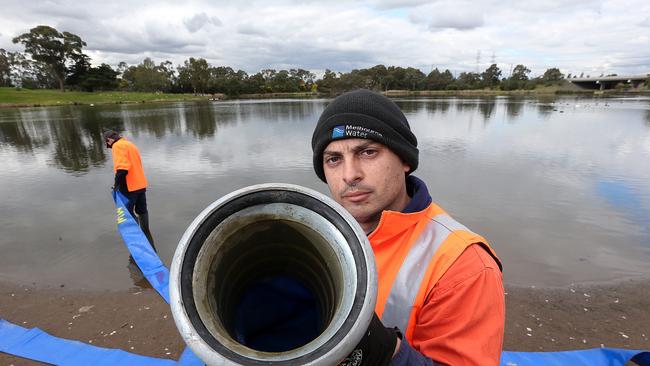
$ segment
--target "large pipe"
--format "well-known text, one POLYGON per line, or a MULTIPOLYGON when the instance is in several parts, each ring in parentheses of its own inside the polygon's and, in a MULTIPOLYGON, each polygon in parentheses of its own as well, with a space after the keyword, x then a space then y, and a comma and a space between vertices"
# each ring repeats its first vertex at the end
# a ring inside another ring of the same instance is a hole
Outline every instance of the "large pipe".
POLYGON ((263 184, 240 189, 214 202, 195 219, 183 235, 172 261, 170 277, 170 294, 172 313, 179 331, 187 344, 206 365, 336 365, 350 353, 364 334, 374 313, 377 285, 374 257, 367 237, 351 215, 327 196, 303 187, 285 184, 263 184))

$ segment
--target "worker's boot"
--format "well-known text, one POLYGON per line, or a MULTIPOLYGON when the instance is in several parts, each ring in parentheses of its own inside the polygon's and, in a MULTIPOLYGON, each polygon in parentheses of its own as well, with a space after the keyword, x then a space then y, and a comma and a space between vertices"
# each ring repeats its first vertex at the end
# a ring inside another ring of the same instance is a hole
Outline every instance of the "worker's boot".
POLYGON ((149 226, 148 213, 143 213, 145 214, 139 214, 139 225, 147 238, 153 249, 157 254, 157 250, 154 244, 154 243, 151 232, 150 233, 149 226))

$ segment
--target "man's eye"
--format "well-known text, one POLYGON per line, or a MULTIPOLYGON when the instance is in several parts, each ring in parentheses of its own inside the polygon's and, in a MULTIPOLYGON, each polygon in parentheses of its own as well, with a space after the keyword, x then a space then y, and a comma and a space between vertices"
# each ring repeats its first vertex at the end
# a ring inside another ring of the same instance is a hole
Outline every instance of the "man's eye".
POLYGON ((325 163, 329 164, 333 164, 339 161, 340 159, 341 158, 334 156, 330 156, 332 157, 328 157, 325 159, 325 163))
POLYGON ((378 152, 377 150, 373 149, 366 149, 361 152, 361 155, 366 156, 373 156, 377 154, 378 152))

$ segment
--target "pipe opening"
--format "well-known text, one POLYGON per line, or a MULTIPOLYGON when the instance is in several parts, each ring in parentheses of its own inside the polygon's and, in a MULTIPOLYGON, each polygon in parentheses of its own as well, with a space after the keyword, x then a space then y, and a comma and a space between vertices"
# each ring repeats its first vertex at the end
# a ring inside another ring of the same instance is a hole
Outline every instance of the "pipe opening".
POLYGON ((352 217, 328 197, 303 187, 281 184, 267 184, 247 187, 223 197, 209 206, 194 220, 181 239, 173 259, 170 277, 170 299, 174 319, 185 341, 206 365, 291 366, 301 364, 319 366, 336 364, 348 354, 364 335, 374 311, 376 292, 376 274, 370 246, 364 233, 352 217), (299 314, 295 323, 286 319, 291 311, 299 314), (275 344, 276 338, 285 340, 275 344))
POLYGON ((231 220, 219 236, 211 235, 204 245, 217 247, 210 265, 206 282, 207 311, 214 314, 207 319, 214 319, 216 331, 223 332, 234 341, 253 350, 263 352, 286 352, 307 344, 318 337, 328 326, 337 312, 342 296, 342 269, 335 253, 326 239, 313 229, 303 223, 264 214, 252 214, 231 220))

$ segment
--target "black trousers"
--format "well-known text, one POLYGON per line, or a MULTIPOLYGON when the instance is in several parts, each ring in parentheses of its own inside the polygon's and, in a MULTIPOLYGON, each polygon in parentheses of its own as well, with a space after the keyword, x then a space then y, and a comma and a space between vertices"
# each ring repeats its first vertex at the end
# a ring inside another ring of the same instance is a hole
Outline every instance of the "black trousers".
POLYGON ((131 192, 125 193, 128 200, 126 206, 131 215, 135 218, 134 212, 139 215, 148 213, 147 207, 146 196, 146 188, 145 188, 131 192))

